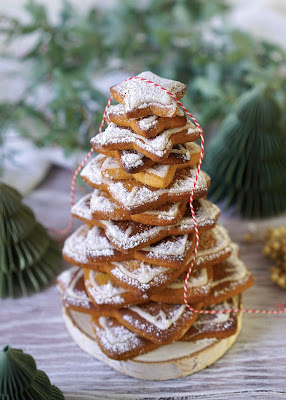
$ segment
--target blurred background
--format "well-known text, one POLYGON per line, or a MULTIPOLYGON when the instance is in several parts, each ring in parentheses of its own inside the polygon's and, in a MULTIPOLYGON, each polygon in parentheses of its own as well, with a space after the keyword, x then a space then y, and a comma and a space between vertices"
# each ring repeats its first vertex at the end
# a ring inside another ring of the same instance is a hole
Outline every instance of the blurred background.
MULTIPOLYGON (((267 92, 263 93, 275 107, 255 107, 269 113, 269 120, 278 124, 279 138, 275 142, 283 152, 279 161, 279 196, 285 196, 286 159, 284 154, 286 118, 285 104, 286 80, 286 2, 282 0, 248 0, 242 1, 220 0, 137 0, 107 0, 103 2, 92 0, 41 0, 35 1, 12 0, 0 3, 1 74, 0 91, 0 167, 1 179, 27 194, 44 179, 53 163, 72 170, 89 148, 89 140, 97 132, 109 94, 109 87, 127 77, 148 70, 167 78, 180 80, 189 86, 183 102, 198 119, 204 130, 210 154, 212 149, 208 144, 220 134, 225 118, 234 113, 242 95, 262 85, 267 92)), ((243 124, 247 123, 249 130, 256 129, 257 121, 241 121, 240 129, 245 130, 243 124)), ((269 140, 261 144, 265 161, 265 147, 271 147, 269 140)), ((282 207, 277 207, 271 214, 279 213, 286 204, 285 199, 282 207)), ((212 168, 212 162, 206 159, 206 168, 212 168)))

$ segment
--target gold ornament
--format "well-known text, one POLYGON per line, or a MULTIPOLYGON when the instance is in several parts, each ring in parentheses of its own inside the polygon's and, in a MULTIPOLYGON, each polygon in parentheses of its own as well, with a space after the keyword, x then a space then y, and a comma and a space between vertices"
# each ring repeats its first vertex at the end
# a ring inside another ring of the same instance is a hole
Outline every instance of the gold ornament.
POLYGON ((275 265, 270 268, 271 277, 272 281, 278 284, 282 288, 286 289, 286 227, 282 226, 275 228, 270 228, 266 231, 265 236, 266 243, 263 249, 263 254, 271 259, 275 260, 275 265))

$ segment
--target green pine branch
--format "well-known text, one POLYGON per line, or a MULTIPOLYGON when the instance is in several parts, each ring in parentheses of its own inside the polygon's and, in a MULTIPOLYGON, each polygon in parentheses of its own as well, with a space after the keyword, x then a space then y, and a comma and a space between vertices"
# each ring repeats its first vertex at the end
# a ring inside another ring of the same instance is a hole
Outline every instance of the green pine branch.
POLYGON ((219 27, 211 27, 210 18, 217 14, 224 16, 228 8, 224 0, 203 1, 169 0, 150 1, 144 6, 132 0, 123 0, 111 9, 98 9, 94 7, 83 15, 78 14, 68 1, 63 2, 62 9, 57 23, 50 22, 45 6, 31 0, 25 5, 29 18, 27 23, 14 18, 2 16, 0 20, 0 32, 4 35, 7 46, 16 40, 33 35, 34 42, 30 49, 22 56, 6 53, 5 57, 15 58, 21 63, 29 63, 30 71, 26 90, 17 103, 0 102, 0 139, 12 127, 35 142, 38 146, 57 145, 70 152, 77 148, 88 149, 90 139, 98 130, 107 97, 94 87, 94 79, 104 73, 121 69, 133 74, 146 70, 151 70, 159 75, 185 82, 190 86, 183 102, 199 119, 203 126, 219 121, 230 112, 237 98, 243 93, 259 83, 263 82, 275 89, 275 94, 284 111, 282 122, 286 124, 285 100, 286 80, 283 67, 286 61, 285 53, 277 46, 258 40, 247 34, 230 28, 225 20, 219 27), (32 101, 43 84, 51 90, 52 98, 42 109, 32 101))

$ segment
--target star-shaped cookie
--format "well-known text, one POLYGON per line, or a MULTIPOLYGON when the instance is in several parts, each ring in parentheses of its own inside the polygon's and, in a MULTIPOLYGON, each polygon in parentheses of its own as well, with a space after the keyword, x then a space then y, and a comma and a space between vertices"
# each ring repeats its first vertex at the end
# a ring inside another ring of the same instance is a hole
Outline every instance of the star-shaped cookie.
MULTIPOLYGON (((179 109, 175 100, 164 90, 151 84, 138 79, 134 79, 124 81, 111 87, 110 92, 113 98, 124 106, 124 111, 127 118, 140 118, 151 114, 166 117, 173 117, 177 114, 179 109)), ((162 78, 151 72, 147 71, 140 74, 137 77, 149 80, 161 86, 173 94, 177 99, 181 99, 184 95, 187 89, 186 85, 180 82, 163 78, 162 78)))

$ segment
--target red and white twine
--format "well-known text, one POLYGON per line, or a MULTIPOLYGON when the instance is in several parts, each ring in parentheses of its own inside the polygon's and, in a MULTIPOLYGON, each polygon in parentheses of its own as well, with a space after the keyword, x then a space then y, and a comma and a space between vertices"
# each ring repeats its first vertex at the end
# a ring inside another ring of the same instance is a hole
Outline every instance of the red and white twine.
MULTIPOLYGON (((202 129, 196 119, 176 97, 169 91, 165 88, 154 82, 141 77, 135 76, 125 80, 139 80, 159 88, 164 91, 176 101, 176 102, 192 120, 199 130, 200 134, 201 144, 200 160, 199 161, 193 187, 190 196, 190 207, 192 216, 194 223, 195 235, 196 241, 192 261, 190 265, 185 279, 184 288, 184 303, 189 310, 195 313, 204 314, 217 314, 236 313, 240 312, 252 314, 279 315, 286 314, 286 304, 276 304, 276 310, 243 309, 241 308, 214 310, 201 310, 195 309, 189 305, 187 299, 188 283, 197 255, 199 243, 199 234, 197 221, 193 206, 193 198, 195 189, 199 175, 204 154, 204 138, 202 129)), ((74 202, 75 185, 77 176, 88 160, 93 152, 92 148, 73 175, 71 186, 70 205, 72 209, 74 202)), ((111 96, 105 108, 102 121, 99 129, 98 134, 102 132, 103 127, 106 120, 107 111, 113 98, 111 96)), ((73 220, 71 212, 70 214, 68 226, 62 230, 56 230, 55 232, 59 234, 66 234, 71 229, 73 220)))

